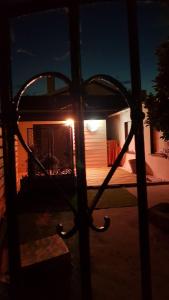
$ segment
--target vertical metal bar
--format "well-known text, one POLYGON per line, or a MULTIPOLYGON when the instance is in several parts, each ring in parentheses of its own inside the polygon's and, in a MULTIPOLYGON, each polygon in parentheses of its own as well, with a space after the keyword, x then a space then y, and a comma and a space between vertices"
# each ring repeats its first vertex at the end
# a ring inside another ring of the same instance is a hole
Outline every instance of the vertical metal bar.
POLYGON ((1 9, 0 22, 0 93, 2 116, 2 129, 3 145, 4 167, 5 192, 6 202, 7 229, 9 261, 10 283, 11 299, 17 299, 16 292, 16 287, 17 277, 19 273, 20 267, 19 247, 18 238, 17 224, 16 217, 16 184, 15 161, 14 136, 14 131, 12 119, 11 104, 11 83, 10 60, 10 37, 9 24, 8 20, 7 15, 4 10, 1 9))
POLYGON ((150 257, 149 244, 149 238, 148 215, 147 197, 146 182, 145 162, 144 141, 143 127, 142 110, 142 106, 140 97, 141 85, 139 55, 138 31, 137 26, 137 14, 136 1, 127 0, 128 23, 129 37, 130 59, 131 76, 132 86, 132 91, 133 103, 135 104, 136 110, 138 114, 138 128, 135 137, 136 157, 137 179, 138 203, 139 227, 140 250, 141 268, 141 275, 142 297, 143 300, 152 300, 151 279, 150 257))
POLYGON ((82 293, 82 299, 87 300, 85 299, 92 300, 91 289, 91 281, 90 258, 90 251, 89 232, 87 208, 87 186, 86 181, 85 158, 84 135, 84 123, 83 108, 84 104, 81 95, 81 71, 80 48, 79 19, 79 10, 78 1, 74 1, 74 3, 70 5, 69 9, 70 33, 71 64, 72 84, 72 94, 74 98, 75 125, 76 162, 77 178, 77 185, 78 207, 79 236, 80 265, 81 271, 82 293))

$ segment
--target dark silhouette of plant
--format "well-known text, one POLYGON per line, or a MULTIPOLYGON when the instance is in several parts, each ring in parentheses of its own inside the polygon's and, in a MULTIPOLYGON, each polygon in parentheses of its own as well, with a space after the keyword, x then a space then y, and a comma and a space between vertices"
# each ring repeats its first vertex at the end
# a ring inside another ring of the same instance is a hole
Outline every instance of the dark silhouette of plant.
POLYGON ((50 174, 51 174, 58 169, 59 165, 59 161, 58 158, 57 158, 53 155, 48 153, 44 158, 42 161, 42 163, 45 168, 48 172, 50 174))
POLYGON ((146 123, 156 129, 162 132, 162 134, 161 138, 168 142, 169 138, 169 38, 167 41, 163 42, 160 46, 156 51, 156 53, 158 60, 158 74, 153 82, 154 82, 155 95, 151 94, 146 98, 145 102, 145 106, 148 110, 148 113, 146 123))

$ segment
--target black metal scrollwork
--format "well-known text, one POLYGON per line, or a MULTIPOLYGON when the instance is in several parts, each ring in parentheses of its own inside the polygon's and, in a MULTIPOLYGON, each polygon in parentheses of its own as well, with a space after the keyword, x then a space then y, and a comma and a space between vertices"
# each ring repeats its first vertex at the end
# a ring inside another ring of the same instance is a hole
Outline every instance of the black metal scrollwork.
POLYGON ((102 226, 98 226, 93 223, 94 222, 92 217, 90 225, 91 229, 93 229, 95 231, 100 232, 104 232, 109 228, 110 224, 110 218, 108 216, 104 216, 104 225, 102 226))
POLYGON ((78 227, 75 221, 75 225, 68 231, 66 233, 63 229, 63 224, 59 224, 56 226, 56 230, 57 234, 61 236, 62 238, 66 239, 70 238, 78 231, 78 227))
MULTIPOLYGON (((92 215, 94 210, 100 199, 110 180, 120 163, 132 139, 137 127, 138 118, 144 116, 138 116, 136 113, 132 103, 130 95, 122 84, 118 81, 112 77, 107 75, 101 74, 93 76, 84 82, 82 84, 83 97, 85 98, 85 86, 97 80, 101 80, 108 83, 111 88, 112 85, 112 91, 114 90, 124 97, 124 99, 130 108, 131 110, 131 117, 132 123, 130 131, 128 136, 119 154, 111 168, 97 192, 90 207, 86 206, 86 215, 88 226, 92 229, 98 232, 104 232, 109 228, 110 224, 110 218, 107 216, 104 217, 104 222, 102 226, 95 225, 92 215)), ((22 96, 28 87, 39 79, 47 77, 53 77, 58 78, 64 81, 68 85, 69 91, 70 89, 71 81, 64 75, 60 73, 54 72, 46 72, 37 75, 33 77, 24 84, 18 92, 12 104, 14 108, 13 111, 14 115, 15 129, 15 133, 22 145, 25 150, 30 156, 32 160, 36 163, 45 175, 50 176, 41 162, 37 159, 32 151, 29 147, 25 142, 19 129, 18 125, 19 117, 20 117, 19 110, 19 106, 22 96)), ((52 181, 56 185, 57 189, 62 190, 64 199, 66 201, 74 215, 74 224, 70 230, 66 232, 63 228, 62 224, 57 224, 56 230, 59 235, 65 239, 72 237, 79 229, 80 223, 78 210, 73 206, 69 199, 69 197, 61 188, 55 180, 52 181)))

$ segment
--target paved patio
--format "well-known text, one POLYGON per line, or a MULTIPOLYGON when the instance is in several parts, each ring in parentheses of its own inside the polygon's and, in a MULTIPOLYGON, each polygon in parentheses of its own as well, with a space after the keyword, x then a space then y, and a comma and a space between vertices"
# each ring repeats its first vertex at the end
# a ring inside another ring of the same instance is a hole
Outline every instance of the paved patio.
MULTIPOLYGON (((102 234, 91 232, 91 244, 92 272, 93 286, 94 300, 108 299, 125 300, 131 299, 136 300, 141 299, 140 280, 139 238, 138 225, 138 212, 137 207, 131 207, 127 208, 102 210, 98 210, 94 213, 96 222, 100 223, 105 214, 111 216, 111 225, 108 231, 102 234)), ((152 278, 153 300, 169 300, 169 288, 168 284, 169 280, 169 236, 158 228, 151 224, 150 225, 150 240, 151 256, 152 278)), ((164 185, 160 186, 148 186, 148 206, 150 207, 160 202, 169 202, 169 185, 164 185)), ((132 194, 137 195, 136 188, 127 188, 132 194)))

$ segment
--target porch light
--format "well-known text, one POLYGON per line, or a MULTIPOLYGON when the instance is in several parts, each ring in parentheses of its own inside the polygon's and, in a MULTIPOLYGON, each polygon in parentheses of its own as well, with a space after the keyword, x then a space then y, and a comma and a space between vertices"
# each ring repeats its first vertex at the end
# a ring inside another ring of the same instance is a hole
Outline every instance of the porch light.
POLYGON ((65 122, 66 127, 67 126, 71 126, 72 128, 74 124, 74 120, 72 119, 67 119, 65 122))
POLYGON ((87 128, 90 132, 94 132, 98 130, 99 126, 99 121, 97 120, 91 120, 87 121, 87 125, 86 123, 87 128))

